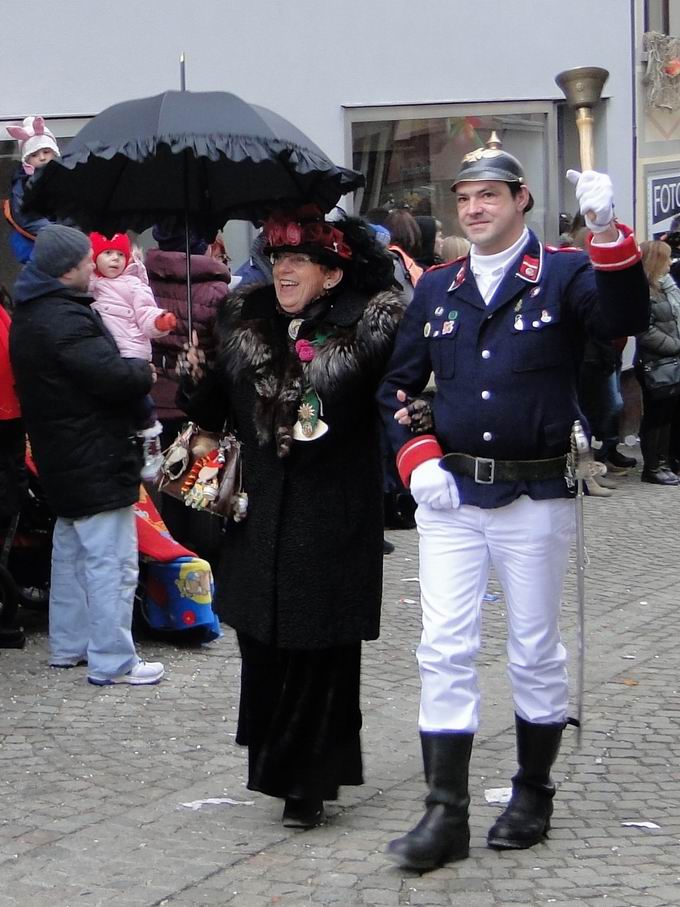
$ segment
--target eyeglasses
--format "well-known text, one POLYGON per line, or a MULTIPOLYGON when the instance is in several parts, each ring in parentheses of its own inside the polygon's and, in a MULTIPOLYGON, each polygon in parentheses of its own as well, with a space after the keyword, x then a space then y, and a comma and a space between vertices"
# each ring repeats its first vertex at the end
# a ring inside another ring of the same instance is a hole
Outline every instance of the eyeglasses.
POLYGON ((308 254, 283 251, 281 252, 271 252, 270 259, 273 266, 286 260, 290 265, 297 266, 312 263, 312 259, 308 254))

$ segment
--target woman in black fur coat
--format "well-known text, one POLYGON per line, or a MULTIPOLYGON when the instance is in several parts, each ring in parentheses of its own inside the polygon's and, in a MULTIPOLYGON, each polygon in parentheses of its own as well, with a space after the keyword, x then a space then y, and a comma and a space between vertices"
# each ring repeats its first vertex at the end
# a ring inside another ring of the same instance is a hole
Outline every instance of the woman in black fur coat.
POLYGON ((286 799, 282 822, 289 827, 310 827, 324 820, 323 801, 337 799, 339 785, 362 783, 359 690, 361 641, 379 636, 383 554, 382 474, 375 392, 391 351, 403 307, 393 287, 393 264, 368 225, 355 217, 327 223, 317 210, 309 208, 268 220, 264 229, 273 263, 273 283, 227 300, 217 318, 217 359, 189 403, 189 411, 203 426, 220 428, 226 413, 242 444, 243 486, 249 497, 247 519, 227 526, 223 552, 216 578, 216 602, 221 617, 237 631, 242 657, 242 682, 237 741, 249 749, 248 788, 286 799))

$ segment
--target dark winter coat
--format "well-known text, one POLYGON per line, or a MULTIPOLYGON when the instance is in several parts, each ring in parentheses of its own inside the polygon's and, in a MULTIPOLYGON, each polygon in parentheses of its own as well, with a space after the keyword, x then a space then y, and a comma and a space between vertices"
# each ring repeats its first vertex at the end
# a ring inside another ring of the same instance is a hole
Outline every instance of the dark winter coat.
POLYGON ((23 415, 42 484, 50 507, 61 517, 76 518, 129 506, 138 499, 141 461, 133 426, 134 405, 151 389, 151 367, 142 359, 123 359, 99 315, 90 308, 92 297, 74 292, 30 263, 23 268, 14 289, 15 308, 10 335, 10 354, 23 415))
MULTIPOLYGON (((151 393, 159 416, 162 421, 181 418, 182 414, 175 402, 178 386, 178 379, 175 372, 177 357, 187 339, 187 309, 186 254, 182 252, 171 252, 155 249, 147 252, 145 262, 150 285, 158 306, 175 315, 177 322, 176 328, 164 336, 152 340, 153 363, 157 370, 157 380, 151 393)), ((190 255, 190 267, 192 294, 192 325, 197 334, 200 348, 206 350, 210 344, 218 306, 227 296, 230 277, 229 269, 224 263, 206 255, 190 255)))
POLYGON ((244 523, 228 523, 224 553, 217 576, 216 595, 220 612, 232 627, 265 643, 288 649, 320 649, 378 637, 382 582, 382 474, 375 392, 390 353, 402 307, 395 293, 383 292, 368 300, 349 291, 337 292, 299 329, 298 340, 327 335, 317 348, 315 359, 302 365, 287 332, 292 319, 278 312, 273 287, 262 287, 228 302, 218 320, 218 361, 213 376, 213 398, 207 395, 200 410, 218 427, 228 402, 234 425, 242 443, 243 485, 249 496, 249 511, 244 523), (322 402, 322 418, 330 428, 324 436, 308 442, 290 441, 304 381, 303 370, 322 402), (222 395, 222 406, 215 405, 215 394, 222 395))
POLYGON ((668 274, 659 281, 659 288, 652 288, 650 293, 651 305, 650 327, 643 333, 637 335, 636 339, 638 356, 647 362, 660 358, 680 355, 680 291, 672 278, 668 274))

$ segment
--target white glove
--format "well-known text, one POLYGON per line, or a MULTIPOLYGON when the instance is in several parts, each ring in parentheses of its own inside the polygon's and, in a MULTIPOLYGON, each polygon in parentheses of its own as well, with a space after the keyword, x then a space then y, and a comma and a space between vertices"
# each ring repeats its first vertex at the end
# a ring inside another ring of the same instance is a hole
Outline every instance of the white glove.
POLYGON ((435 510, 449 510, 457 508, 460 504, 460 497, 454 477, 439 466, 439 461, 436 457, 424 462, 415 468, 411 474, 410 489, 412 495, 418 505, 425 505, 435 510))
POLYGON ((566 174, 567 178, 575 187, 575 192, 581 213, 585 219, 586 226, 594 233, 601 233, 608 229, 614 217, 613 187, 609 176, 592 170, 587 170, 582 173, 569 169, 566 174))

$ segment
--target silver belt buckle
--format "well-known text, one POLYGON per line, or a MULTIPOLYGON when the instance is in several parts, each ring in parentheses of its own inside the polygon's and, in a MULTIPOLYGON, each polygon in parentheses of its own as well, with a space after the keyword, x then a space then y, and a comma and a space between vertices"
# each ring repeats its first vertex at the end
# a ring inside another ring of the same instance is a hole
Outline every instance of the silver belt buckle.
POLYGON ((479 484, 493 484, 495 477, 495 459, 489 458, 475 457, 475 464, 474 481, 479 484))

